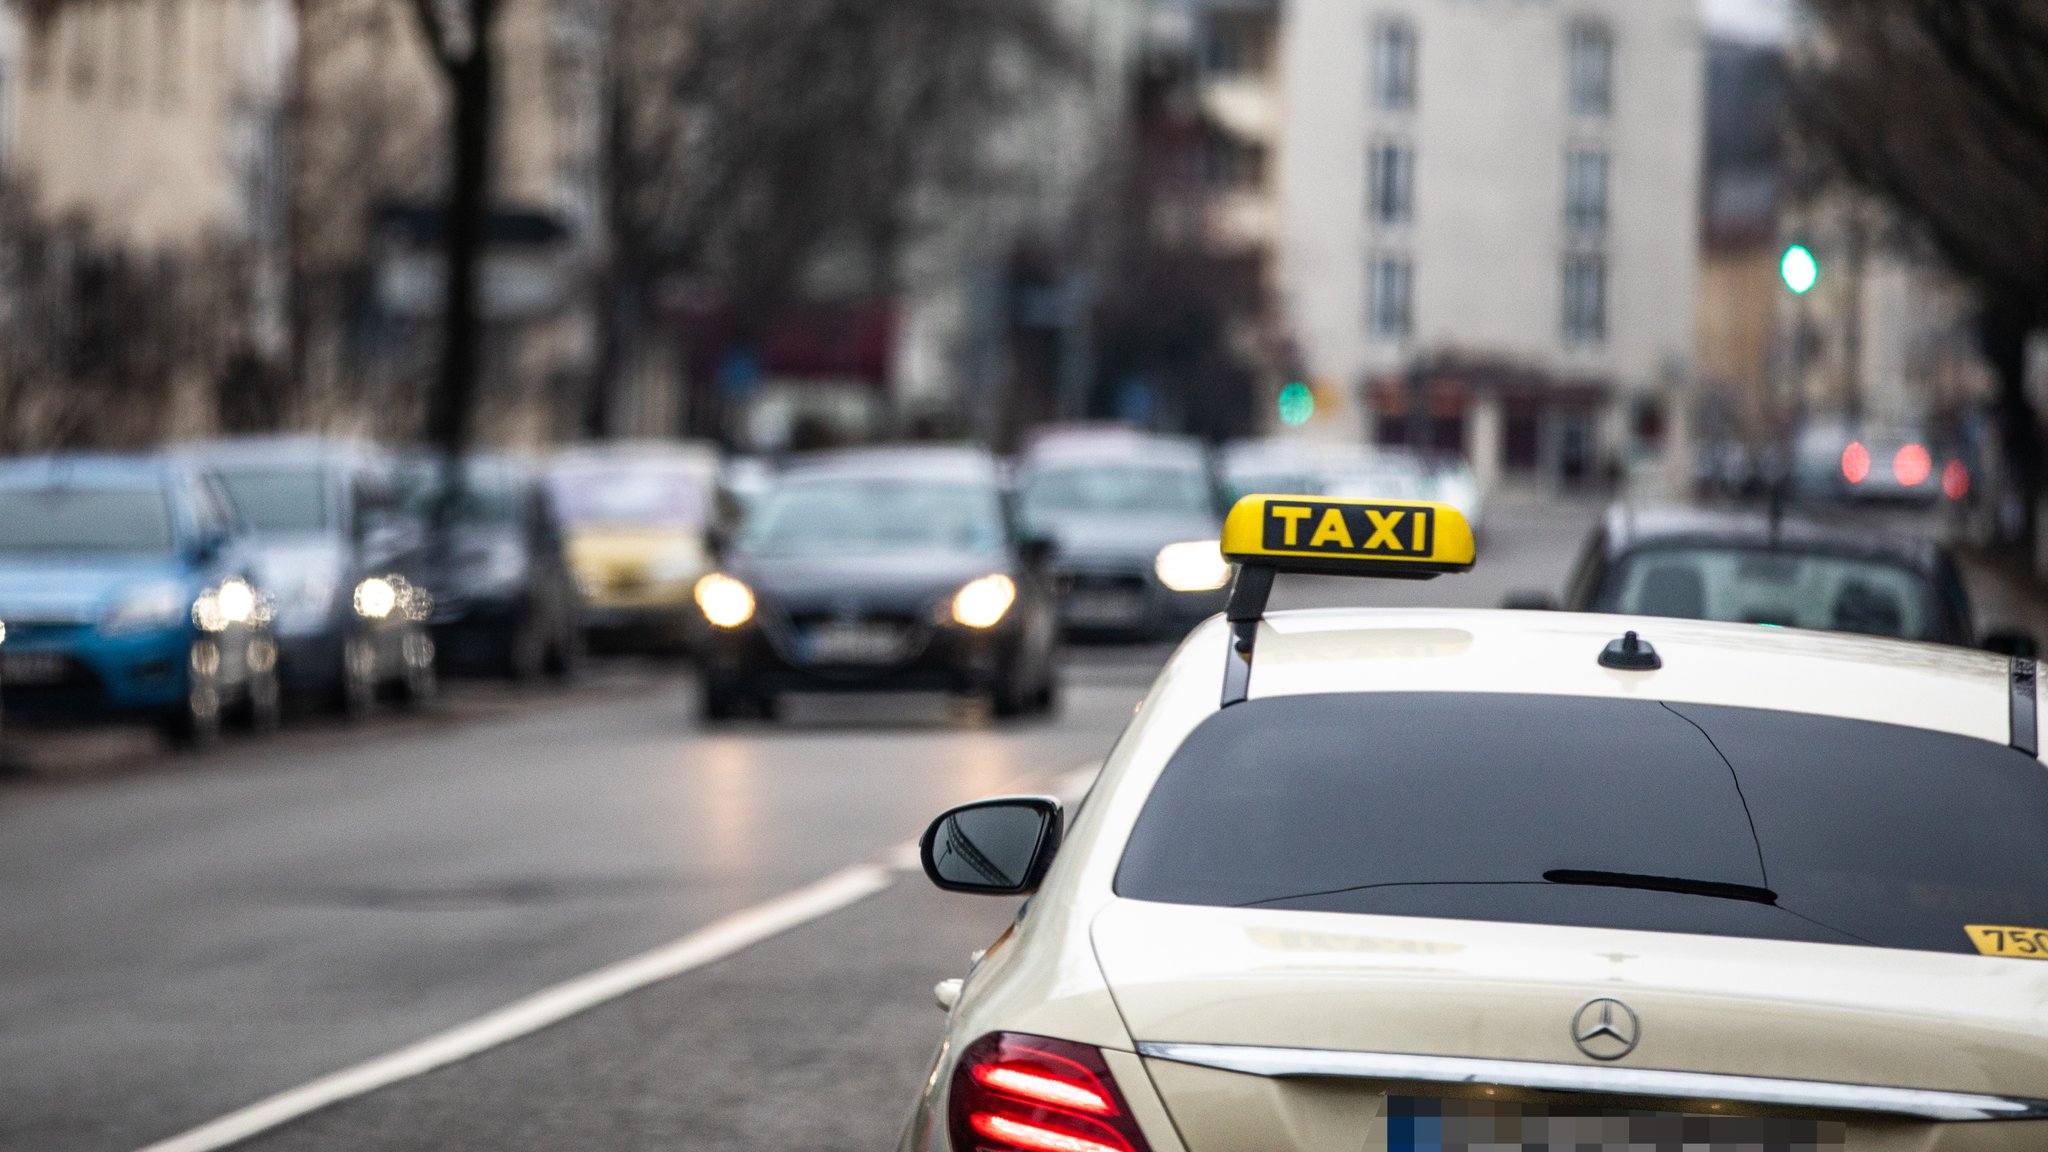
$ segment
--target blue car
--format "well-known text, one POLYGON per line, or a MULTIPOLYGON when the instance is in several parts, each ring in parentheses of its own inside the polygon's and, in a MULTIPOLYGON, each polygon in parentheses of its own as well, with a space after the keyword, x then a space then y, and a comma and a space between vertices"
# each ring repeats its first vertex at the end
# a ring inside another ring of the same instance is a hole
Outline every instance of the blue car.
POLYGON ((251 559, 239 541, 232 507, 214 482, 195 469, 165 458, 74 455, 0 462, 0 617, 7 629, 0 647, 0 692, 9 722, 139 720, 153 723, 181 745, 207 744, 218 736, 224 714, 238 714, 254 728, 269 728, 278 722, 280 694, 269 604, 251 579, 251 559))

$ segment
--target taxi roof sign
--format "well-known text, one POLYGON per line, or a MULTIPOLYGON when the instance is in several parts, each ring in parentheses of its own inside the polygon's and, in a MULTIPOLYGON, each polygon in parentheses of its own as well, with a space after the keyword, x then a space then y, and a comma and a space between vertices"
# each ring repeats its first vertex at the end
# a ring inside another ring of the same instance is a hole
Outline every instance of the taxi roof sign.
POLYGON ((1404 579, 1429 579, 1443 574, 1470 571, 1476 559, 1476 545, 1470 526, 1456 507, 1440 502, 1336 499, 1320 497, 1254 494, 1239 500, 1227 517, 1222 536, 1222 550, 1228 561, 1285 572, 1404 579))

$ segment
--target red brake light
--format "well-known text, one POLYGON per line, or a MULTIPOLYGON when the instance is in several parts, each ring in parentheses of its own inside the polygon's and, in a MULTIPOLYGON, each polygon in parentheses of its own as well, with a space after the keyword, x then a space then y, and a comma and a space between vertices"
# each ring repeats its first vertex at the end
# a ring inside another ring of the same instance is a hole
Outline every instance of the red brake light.
POLYGON ((948 1108, 951 1143, 958 1152, 1150 1152, 1099 1050, 1073 1042, 1013 1033, 993 1033, 974 1042, 962 1054, 950 1087, 948 1108))
POLYGON ((1942 481, 1943 492, 1948 499, 1958 501, 1966 497, 1970 489, 1970 479, 1969 470, 1962 460, 1952 459, 1944 466, 1942 481))
POLYGON ((1852 441, 1843 451, 1840 464, 1843 476, 1852 485, 1862 483, 1868 476, 1871 465, 1871 460, 1868 450, 1860 441, 1852 441))
POLYGON ((1915 443, 1902 446, 1895 455, 1892 464, 1893 475, 1902 486, 1916 487, 1927 481, 1932 473, 1932 460, 1929 451, 1922 445, 1915 443))

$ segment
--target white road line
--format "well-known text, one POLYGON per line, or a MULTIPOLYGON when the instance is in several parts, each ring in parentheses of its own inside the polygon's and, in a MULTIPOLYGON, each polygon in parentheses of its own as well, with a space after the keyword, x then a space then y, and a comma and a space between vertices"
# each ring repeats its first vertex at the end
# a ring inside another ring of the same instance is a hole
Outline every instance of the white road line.
POLYGON ((781 933, 877 894, 893 883, 888 867, 867 863, 848 868, 813 884, 737 913, 660 948, 567 981, 417 1043, 272 1096, 183 1133, 148 1146, 141 1152, 214 1152, 332 1105, 444 1067, 530 1034, 639 989, 714 962, 781 933))

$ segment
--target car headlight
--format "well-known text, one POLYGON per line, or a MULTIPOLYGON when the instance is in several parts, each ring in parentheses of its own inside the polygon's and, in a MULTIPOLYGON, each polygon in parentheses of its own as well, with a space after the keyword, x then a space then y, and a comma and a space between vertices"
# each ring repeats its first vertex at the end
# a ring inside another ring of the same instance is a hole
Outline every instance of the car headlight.
POLYGON ((727 629, 739 628, 754 616, 756 609, 756 599, 750 588, 741 581, 721 573, 711 573, 699 580, 694 589, 694 599, 708 621, 716 627, 727 629))
POLYGON ((1218 590, 1230 581, 1231 566, 1223 557, 1218 540, 1205 540, 1170 544, 1161 549, 1155 560, 1154 571, 1161 584, 1172 591, 1187 593, 1218 590))
POLYGON ((121 635, 180 626, 193 606, 182 585, 174 582, 165 582, 140 587, 126 594, 101 616, 100 631, 108 635, 121 635))
POLYGON ((367 619, 383 619, 388 617, 399 607, 399 595, 397 586, 390 580, 382 577, 371 577, 360 582, 353 592, 353 605, 357 614, 367 619))
POLYGON ((222 632, 235 625, 262 621, 269 618, 269 607, 252 586, 238 578, 229 578, 216 587, 206 590, 193 603, 190 610, 193 623, 206 632, 222 632))
POLYGON ((955 622, 971 628, 984 629, 993 627, 1002 620, 1016 599, 1017 591, 1015 583, 1006 575, 992 574, 967 583, 957 592, 952 603, 952 616, 955 622))

